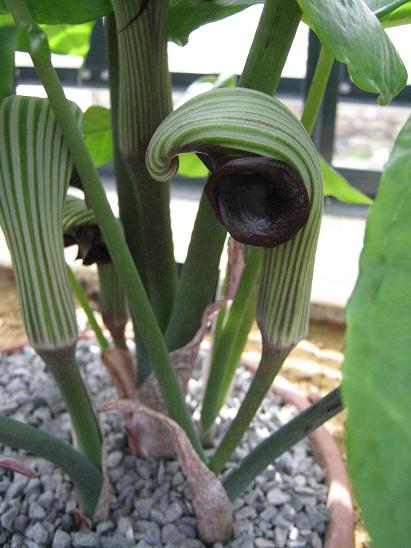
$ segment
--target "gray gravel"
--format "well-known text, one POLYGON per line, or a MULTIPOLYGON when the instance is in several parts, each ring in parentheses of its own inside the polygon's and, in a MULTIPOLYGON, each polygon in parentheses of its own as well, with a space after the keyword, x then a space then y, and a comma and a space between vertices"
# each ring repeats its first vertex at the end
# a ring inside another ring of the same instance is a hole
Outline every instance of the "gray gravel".
MULTIPOLYGON (((1 455, 23 458, 25 463, 40 472, 39 478, 31 479, 0 469, 0 546, 4 548, 34 548, 48 546, 55 548, 84 547, 123 548, 134 547, 199 548, 205 545, 198 539, 189 493, 178 463, 172 460, 161 462, 137 459, 128 452, 121 415, 111 412, 102 416, 108 449, 108 466, 112 489, 112 501, 109 519, 96 525, 93 529, 76 530, 73 515, 75 504, 70 480, 52 464, 0 445, 1 455)), ((327 491, 322 470, 314 460, 308 442, 304 441, 282 456, 259 476, 235 504, 234 538, 225 546, 231 548, 308 547, 321 548, 329 515, 325 503, 327 491)), ((0 412, 69 440, 70 422, 59 395, 42 362, 29 347, 11 356, 0 356, 0 412)), ((234 466, 261 440, 292 417, 294 411, 277 397, 269 395, 247 438, 236 452, 228 468, 234 466)), ((92 343, 81 341, 78 347, 78 357, 91 391, 97 403, 114 398, 115 394, 99 358, 99 349, 92 343)), ((250 378, 249 372, 242 371, 237 378, 232 400, 237 407, 250 378)), ((201 393, 201 381, 191 380, 188 402, 198 420, 198 398, 201 393)), ((217 435, 221 436, 228 421, 233 415, 233 409, 224 408, 221 421, 217 427, 217 435)), ((213 548, 223 548, 220 543, 213 548)))

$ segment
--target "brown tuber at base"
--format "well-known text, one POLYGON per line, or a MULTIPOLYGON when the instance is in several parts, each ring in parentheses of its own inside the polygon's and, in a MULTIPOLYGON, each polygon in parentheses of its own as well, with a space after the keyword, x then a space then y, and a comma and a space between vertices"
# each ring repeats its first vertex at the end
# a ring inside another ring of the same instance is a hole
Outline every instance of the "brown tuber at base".
POLYGON ((263 157, 246 157, 231 160, 218 167, 208 180, 205 190, 219 220, 236 240, 245 244, 272 248, 283 244, 290 240, 308 221, 310 205, 307 190, 300 177, 292 167, 282 161, 263 157))

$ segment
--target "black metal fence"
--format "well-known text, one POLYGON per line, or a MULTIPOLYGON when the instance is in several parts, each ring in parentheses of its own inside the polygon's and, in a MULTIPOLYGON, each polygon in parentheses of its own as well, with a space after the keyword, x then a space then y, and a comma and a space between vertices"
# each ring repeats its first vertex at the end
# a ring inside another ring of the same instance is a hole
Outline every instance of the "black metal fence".
MULTIPOLYGON (((362 91, 353 84, 349 78, 345 65, 335 62, 329 80, 324 99, 312 137, 318 149, 326 160, 332 163, 335 139, 337 106, 339 101, 350 101, 358 103, 375 103, 375 96, 362 91)), ((72 86, 83 85, 90 87, 107 87, 108 74, 107 70, 103 28, 102 23, 97 23, 92 34, 90 50, 82 69, 68 68, 56 69, 63 84, 72 86)), ((305 78, 283 78, 279 84, 278 94, 295 98, 303 98, 308 90, 315 68, 320 51, 320 44, 314 33, 310 31, 308 45, 307 69, 305 78)), ((375 171, 344 168, 338 168, 351 184, 371 197, 375 195, 381 172, 375 171)), ((172 78, 173 89, 185 89, 202 75, 185 73, 173 73, 172 78)), ((29 67, 21 67, 16 70, 16 84, 38 83, 34 69, 29 67)), ((411 86, 407 85, 391 104, 404 106, 411 105, 411 86)))

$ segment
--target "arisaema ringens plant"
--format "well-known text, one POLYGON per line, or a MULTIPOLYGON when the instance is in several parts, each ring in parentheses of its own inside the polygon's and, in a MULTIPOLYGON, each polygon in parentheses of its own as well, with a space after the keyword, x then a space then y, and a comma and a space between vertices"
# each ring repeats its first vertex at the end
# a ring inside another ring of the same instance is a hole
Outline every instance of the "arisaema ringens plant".
POLYGON ((28 339, 54 376, 71 417, 77 441, 77 449, 14 420, 0 418, 0 441, 49 458, 68 471, 79 490, 84 511, 91 517, 95 511, 102 486, 101 434, 96 415, 75 361, 77 331, 71 285, 86 309, 106 358, 109 346, 74 275, 64 264, 63 244, 76 244, 84 264, 97 263, 100 285, 100 305, 103 318, 117 351, 106 361, 121 398, 117 408, 125 413, 131 450, 138 455, 156 457, 178 453, 192 491, 201 534, 207 542, 225 541, 230 535, 231 504, 253 478, 284 451, 343 408, 338 388, 263 442, 222 481, 219 475, 241 440, 289 352, 307 334, 311 285, 324 193, 361 204, 370 200, 350 187, 319 156, 310 137, 334 59, 346 63, 353 82, 366 91, 379 94, 379 103, 386 104, 406 85, 406 70, 380 22, 388 25, 407 23, 407 2, 319 2, 267 0, 238 87, 217 89, 193 98, 173 112, 167 57, 168 38, 184 45, 192 29, 244 9, 244 2, 210 3, 209 11, 197 9, 204 0, 195 0, 189 11, 180 0, 94 0, 88 3, 17 0, 0 1, 0 34, 7 39, 0 49, 9 78, 1 85, 0 144, 0 220, 11 252, 28 339), (83 24, 105 16, 111 110, 86 112, 82 135, 80 110, 67 101, 51 61, 47 32, 55 39, 55 31, 36 25, 83 24), (178 169, 178 157, 185 153, 209 170, 181 275, 175 262, 170 217, 170 182, 178 169), (322 40, 322 50, 300 121, 274 96, 298 25, 302 17, 322 40), (200 440, 199 429, 213 446, 212 427, 227 397, 249 331, 255 318, 262 334, 261 362, 237 413, 221 442, 207 453, 200 440), (121 224, 113 215, 94 162, 88 132, 97 114, 105 118, 101 125, 107 135, 107 118, 111 116, 112 145, 121 224), (210 314, 219 309, 199 425, 194 424, 184 398, 210 314), (16 47, 29 52, 48 99, 8 96, 16 47), (243 256, 243 270, 229 261, 221 299, 216 303, 215 290, 228 233, 236 242, 236 253, 243 256), (130 312, 137 352, 131 357, 123 333, 130 312), (217 493, 215 503, 202 508, 196 493, 198 476, 211 499, 217 493), (66 196, 70 180, 80 180, 85 199, 66 196))

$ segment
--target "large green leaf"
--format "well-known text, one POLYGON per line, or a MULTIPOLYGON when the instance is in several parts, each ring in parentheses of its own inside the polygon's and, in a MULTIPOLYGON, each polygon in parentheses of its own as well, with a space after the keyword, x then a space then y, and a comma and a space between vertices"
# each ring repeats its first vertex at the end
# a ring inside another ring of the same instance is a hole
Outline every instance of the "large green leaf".
MULTIPOLYGON (((56 24, 77 24, 98 19, 112 12, 112 6, 110 0, 89 0, 85 1, 81 0, 26 0, 26 4, 33 18, 37 23, 56 24)), ((8 11, 6 6, 4 0, 0 0, 0 13, 5 13, 8 11)))
POLYGON ((330 196, 335 198, 344 203, 369 205, 373 202, 370 198, 349 184, 347 180, 339 173, 335 170, 322 158, 320 158, 320 162, 322 171, 324 188, 324 196, 330 196))
POLYGON ((336 59, 346 64, 351 77, 355 84, 363 90, 380 94, 378 100, 380 104, 387 104, 397 95, 406 84, 407 80, 407 72, 395 48, 386 34, 377 18, 362 0, 317 0, 313 2, 309 0, 297 0, 305 17, 322 42, 334 55, 336 59))
POLYGON ((253 5, 263 3, 265 0, 170 0, 169 27, 169 39, 180 45, 185 45, 191 32, 205 24, 219 20, 239 12, 253 5))
POLYGON ((204 178, 208 176, 209 171, 201 161, 196 154, 192 153, 187 153, 179 155, 179 165, 178 174, 183 177, 196 178, 204 178))
POLYGON ((364 0, 368 6, 375 14, 379 19, 384 27, 397 26, 411 23, 411 2, 406 0, 364 0))
POLYGON ((58 54, 86 56, 89 50, 91 33, 93 29, 94 23, 91 22, 75 25, 46 25, 43 27, 47 34, 51 51, 58 54))
POLYGON ((113 148, 110 110, 100 106, 90 106, 84 114, 83 125, 83 132, 86 144, 96 166, 99 167, 105 164, 111 160, 113 155, 113 148))
POLYGON ((401 7, 391 12, 387 15, 382 18, 382 22, 383 26, 387 27, 403 25, 411 23, 411 2, 408 2, 401 7))
POLYGON ((12 90, 14 77, 14 56, 18 38, 18 31, 10 16, 6 14, 7 15, 0 15, 0 65, 1 69, 0 88, 0 103, 6 96, 10 95, 12 90))
POLYGON ((346 355, 343 370, 343 399, 348 409, 347 430, 347 442, 348 462, 356 493, 374 548, 402 548, 409 545, 411 536, 410 506, 411 502, 411 365, 411 249, 410 245, 411 223, 411 117, 399 135, 381 181, 377 196, 368 218, 364 247, 360 261, 360 275, 347 311, 346 355))

